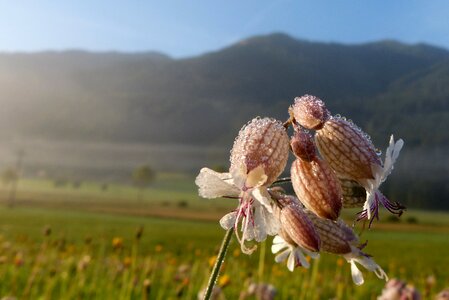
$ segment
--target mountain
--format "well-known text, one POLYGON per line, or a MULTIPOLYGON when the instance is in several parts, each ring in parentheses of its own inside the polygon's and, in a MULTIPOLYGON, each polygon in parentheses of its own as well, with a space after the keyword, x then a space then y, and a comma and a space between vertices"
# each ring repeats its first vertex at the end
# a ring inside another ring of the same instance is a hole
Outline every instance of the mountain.
POLYGON ((372 118, 368 127, 384 132, 389 131, 396 132, 405 138, 410 146, 417 146, 436 147, 449 145, 449 136, 448 132, 449 126, 449 61, 444 61, 402 77, 391 85, 387 91, 373 98, 369 105, 367 105, 368 111, 376 115, 380 115, 384 114, 386 118, 372 118), (395 113, 386 115, 387 109, 395 113))
MULTIPOLYGON (((447 162, 449 143, 449 51, 424 44, 409 45, 389 40, 357 45, 346 45, 334 43, 321 43, 299 40, 281 33, 248 38, 221 50, 190 58, 174 59, 158 52, 136 53, 94 53, 82 51, 0 54, 0 148, 17 140, 32 140, 75 143, 76 147, 61 147, 67 151, 87 143, 157 145, 165 145, 172 150, 183 145, 205 149, 212 146, 216 154, 193 157, 193 148, 189 148, 189 156, 153 160, 159 169, 167 168, 169 162, 186 170, 198 169, 205 162, 225 163, 225 155, 240 127, 254 116, 270 116, 283 120, 288 117, 287 109, 295 97, 308 93, 322 97, 333 114, 347 116, 369 133, 377 146, 383 149, 391 132, 407 141, 403 160, 410 163, 402 165, 395 172, 403 176, 385 187, 415 206, 426 205, 416 199, 418 192, 413 190, 422 175, 427 178, 424 196, 436 193, 432 206, 449 208, 449 204, 442 199, 449 196, 444 180, 449 172, 447 162), (406 191, 399 189, 403 183, 410 187, 406 191)), ((77 155, 88 160, 89 154, 77 155)))
MULTIPOLYGON (((257 115, 268 115, 283 119, 287 116, 286 109, 294 97, 307 93, 318 95, 326 101, 332 112, 350 116, 363 127, 395 116, 406 102, 390 107, 375 105, 372 112, 373 103, 393 97, 400 91, 404 95, 406 91, 419 88, 413 81, 443 71, 438 65, 449 58, 449 53, 445 50, 425 45, 407 45, 392 41, 386 41, 361 45, 324 44, 297 40, 281 33, 246 39, 223 50, 192 58, 175 60, 158 53, 91 53, 79 51, 0 55, 0 100, 4 105, 0 115, 0 135, 29 136, 52 139, 129 142, 207 144, 225 145, 245 121, 257 115)), ((436 141, 423 134, 414 137, 414 144, 428 144, 436 141)), ((430 96, 427 90, 411 102, 424 101, 430 96)), ((406 131, 408 126, 397 125, 397 129, 406 131)))

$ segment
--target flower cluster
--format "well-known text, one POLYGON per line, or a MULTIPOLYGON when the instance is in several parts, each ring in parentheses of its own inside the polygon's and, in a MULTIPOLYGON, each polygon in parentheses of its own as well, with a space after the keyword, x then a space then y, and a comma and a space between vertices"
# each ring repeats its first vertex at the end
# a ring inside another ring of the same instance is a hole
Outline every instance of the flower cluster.
MULTIPOLYGON (((421 296, 418 290, 414 286, 410 285, 403 281, 393 278, 387 282, 381 294, 377 299, 378 300, 420 300, 421 296)), ((441 298, 436 298, 439 299, 441 298)))
POLYGON ((318 258, 320 251, 341 255, 351 264, 352 277, 355 284, 363 284, 363 276, 356 265, 360 265, 373 272, 381 279, 387 279, 387 275, 370 256, 362 252, 364 245, 360 245, 358 235, 339 218, 342 209, 349 207, 363 207, 357 218, 370 220, 370 226, 374 218, 378 218, 380 204, 394 214, 400 215, 405 208, 397 202, 391 202, 377 189, 390 173, 403 145, 402 139, 395 142, 392 135, 383 162, 368 135, 350 121, 337 115, 333 117, 322 100, 314 96, 306 95, 296 98, 289 109, 290 119, 284 123, 271 118, 256 118, 252 120, 241 129, 235 141, 231 152, 229 173, 219 173, 207 168, 201 170, 196 180, 200 196, 206 198, 226 197, 239 200, 237 208, 223 217, 220 221, 221 226, 227 230, 233 229, 244 253, 251 254, 256 248, 255 242, 264 241, 268 235, 274 236, 272 248, 276 262, 287 261, 287 268, 292 271, 299 266, 309 268, 309 260, 305 257, 318 258), (273 185, 284 171, 291 151, 295 158, 290 168, 291 181, 295 195, 287 195, 283 189, 273 185), (289 139, 288 130, 292 126, 292 135, 289 139))

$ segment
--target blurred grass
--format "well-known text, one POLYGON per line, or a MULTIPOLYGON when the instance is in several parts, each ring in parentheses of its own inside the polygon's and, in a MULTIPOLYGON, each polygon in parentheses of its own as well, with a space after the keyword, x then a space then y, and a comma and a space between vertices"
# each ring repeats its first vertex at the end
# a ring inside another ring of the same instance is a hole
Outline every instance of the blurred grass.
MULTIPOLYGON (((143 190, 129 185, 111 183, 81 182, 80 186, 75 188, 72 182, 68 182, 61 186, 56 186, 55 181, 43 179, 24 179, 20 181, 16 199, 16 203, 20 205, 67 209, 135 215, 158 216, 169 216, 192 219, 215 220, 225 212, 232 210, 236 204, 236 200, 228 200, 222 201, 201 199, 197 194, 197 189, 194 183, 194 177, 180 174, 159 174, 156 181, 143 190), (101 188, 106 184, 106 189, 101 188)), ((7 203, 9 195, 9 186, 0 185, 0 202, 7 203)))
MULTIPOLYGON (((168 174, 156 181, 139 200, 139 190, 129 186, 109 184, 107 191, 101 191, 101 183, 84 183, 77 190, 70 185, 57 188, 49 180, 22 180, 19 185, 17 206, 12 209, 0 206, 0 298, 8 295, 20 298, 49 299, 168 299, 196 299, 196 294, 206 284, 210 269, 210 262, 217 250, 224 232, 218 225, 218 218, 234 207, 236 202, 225 199, 208 200, 198 199, 192 177, 168 174), (137 243, 135 233, 139 225, 144 227, 143 238, 137 243), (51 236, 44 236, 43 231, 47 225, 53 230, 51 236), (122 241, 121 248, 114 248, 112 242, 115 238, 122 241), (178 206, 179 201, 186 201, 187 206, 178 206), (156 218, 163 211, 166 218, 156 218)), ((391 220, 384 211, 382 221, 374 223, 373 228, 362 232, 361 241, 369 240, 366 252, 372 255, 391 277, 396 277, 415 285, 427 298, 449 285, 447 270, 449 263, 449 214, 410 210, 399 220, 391 220), (429 284, 428 277, 435 276, 435 284, 429 284), (409 217, 416 218, 412 223, 406 223, 409 217)), ((265 254, 261 257, 259 250, 251 256, 242 255, 235 240, 231 244, 223 272, 231 281, 221 287, 227 299, 238 299, 241 292, 247 289, 251 282, 262 282, 273 284, 278 290, 278 299, 376 299, 385 283, 364 270, 365 284, 358 288, 352 283, 349 264, 336 256, 323 254, 318 262, 314 262, 310 270, 298 269, 291 274, 283 264, 276 264, 270 251, 271 239, 266 242, 265 254)), ((0 201, 7 202, 8 190, 4 186, 0 190, 0 201)), ((344 213, 345 220, 352 221, 355 211, 351 210, 344 213)), ((359 224, 356 231, 362 231, 359 224)))

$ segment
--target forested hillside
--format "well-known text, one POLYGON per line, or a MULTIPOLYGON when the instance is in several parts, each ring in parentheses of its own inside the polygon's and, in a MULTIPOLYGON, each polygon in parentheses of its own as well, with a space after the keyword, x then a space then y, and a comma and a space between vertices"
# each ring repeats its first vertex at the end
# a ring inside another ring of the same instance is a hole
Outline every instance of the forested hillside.
MULTIPOLYGON (((409 45, 388 41, 357 45, 348 45, 302 41, 283 34, 271 34, 247 39, 222 50, 191 58, 175 59, 156 52, 140 53, 93 53, 81 51, 0 54, 0 139, 4 145, 16 139, 28 140, 94 142, 188 145, 210 147, 229 147, 238 129, 248 120, 257 115, 287 119, 287 108, 295 96, 307 93, 319 96, 326 102, 332 113, 349 117, 370 134, 378 147, 383 149, 391 132, 407 141, 397 172, 402 176, 395 176, 386 188, 405 201, 421 207, 443 207, 449 209, 449 189, 446 184, 449 177, 449 51, 423 44, 409 45)), ((191 169, 201 167, 192 162, 191 169)))

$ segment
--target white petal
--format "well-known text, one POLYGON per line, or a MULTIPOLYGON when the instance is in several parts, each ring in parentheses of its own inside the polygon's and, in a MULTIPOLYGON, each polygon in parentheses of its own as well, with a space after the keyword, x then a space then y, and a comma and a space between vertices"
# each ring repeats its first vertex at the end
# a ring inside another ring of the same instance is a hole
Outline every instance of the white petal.
POLYGON ((385 181, 392 171, 394 167, 394 163, 395 163, 404 144, 403 140, 399 139, 395 144, 393 136, 393 134, 390 138, 390 142, 388 148, 386 149, 385 158, 383 169, 383 173, 380 179, 382 183, 384 181, 385 181))
POLYGON ((272 203, 271 198, 266 187, 257 187, 259 188, 254 188, 252 191, 252 196, 258 201, 271 213, 273 212, 272 207, 272 203))
POLYGON ((359 257, 354 260, 358 262, 368 270, 375 273, 376 275, 379 279, 383 279, 388 280, 388 277, 384 270, 370 257, 362 256, 359 257))
POLYGON ((251 221, 250 213, 252 208, 249 204, 244 215, 247 216, 243 218, 242 227, 241 229, 243 233, 242 236, 242 241, 244 242, 245 240, 250 241, 254 239, 255 237, 255 232, 252 220, 251 221))
POLYGON ((374 193, 372 191, 366 190, 366 200, 362 209, 367 211, 367 219, 370 220, 371 218, 371 205, 374 198, 374 193))
POLYGON ((261 206, 256 206, 254 210, 254 237, 257 242, 260 242, 266 239, 267 235, 266 228, 266 215, 263 213, 266 212, 265 208, 261 206))
MULTIPOLYGON (((392 159, 393 165, 397 159, 402 148, 404 144, 404 141, 401 139, 400 139, 395 143, 393 152, 392 159)), ((393 139, 393 135, 392 134, 391 139, 393 139)))
POLYGON ((378 267, 374 272, 379 279, 385 279, 385 281, 388 281, 389 280, 388 276, 383 269, 379 266, 378 267))
POLYGON ((356 262, 360 264, 365 268, 370 271, 375 273, 378 278, 388 280, 388 276, 384 271, 372 258, 365 255, 357 248, 353 246, 351 246, 352 251, 344 256, 349 263, 351 263, 351 268, 353 280, 355 284, 359 285, 363 284, 363 277, 360 271, 357 267, 355 263, 356 262))
POLYGON ((286 243, 284 239, 281 236, 277 235, 276 235, 273 240, 273 244, 284 244, 286 243))
POLYGON ((313 252, 306 249, 303 249, 301 250, 313 259, 318 259, 320 256, 319 252, 313 252))
POLYGON ((393 135, 391 135, 389 143, 389 145, 386 150, 385 153, 384 168, 389 169, 392 164, 392 154, 394 147, 394 140, 393 135))
POLYGON ((231 175, 233 179, 235 186, 239 188, 241 191, 245 186, 245 184, 247 177, 246 165, 243 164, 238 167, 237 166, 232 169, 231 175))
POLYGON ((288 247, 288 245, 284 244, 273 244, 271 248, 272 253, 274 254, 279 252, 284 249, 288 247))
POLYGON ((275 262, 279 263, 280 262, 284 261, 290 253, 291 252, 289 248, 287 248, 287 249, 275 256, 275 262))
POLYGON ((207 168, 202 168, 200 172, 195 181, 196 184, 199 188, 199 195, 204 198, 215 198, 225 196, 234 197, 238 197, 240 193, 239 189, 233 185, 231 175, 228 173, 219 173, 207 168))
POLYGON ((354 261, 352 259, 350 262, 351 266, 351 270, 352 278, 353 282, 357 285, 362 285, 364 282, 363 274, 362 273, 357 267, 354 261))
POLYGON ((254 220, 256 228, 260 226, 260 229, 263 233, 262 241, 263 240, 265 239, 267 234, 270 235, 275 235, 278 233, 279 229, 279 223, 276 219, 273 214, 268 211, 265 206, 263 206, 259 203, 254 201, 253 205, 255 209, 255 213, 254 220))
POLYGON ((236 221, 237 213, 235 212, 231 212, 222 217, 219 222, 220 222, 221 227, 226 230, 228 230, 234 227, 236 221))
MULTIPOLYGON (((353 260, 356 261, 368 270, 372 272, 375 271, 378 266, 376 262, 370 257, 364 256, 360 254, 357 256, 355 256, 353 260)), ((359 253, 361 252, 359 251, 358 251, 359 253)), ((353 249, 353 246, 352 247, 353 249)))
MULTIPOLYGON (((288 246, 288 245, 283 239, 282 242, 275 243, 275 240, 273 240, 273 244, 271 248, 271 250, 273 254, 277 253, 283 249, 287 248, 288 246)), ((277 235, 275 238, 278 237, 277 235)))
POLYGON ((288 257, 287 264, 287 268, 292 272, 293 272, 296 265, 295 256, 293 252, 294 251, 291 251, 289 256, 288 257))
POLYGON ((307 269, 311 266, 310 265, 308 261, 306 259, 304 255, 300 249, 298 247, 294 252, 297 258, 300 262, 303 267, 307 269))
POLYGON ((274 214, 271 214, 267 212, 265 214, 266 230, 268 235, 272 235, 273 236, 277 234, 278 234, 280 226, 279 222, 278 221, 274 216, 274 214))
POLYGON ((374 179, 367 179, 365 184, 364 185, 365 189, 371 191, 375 190, 376 189, 380 186, 383 181, 382 180, 384 177, 385 172, 385 168, 377 164, 371 164, 371 169, 374 179))
POLYGON ((244 218, 242 230, 242 240, 245 241, 252 241, 254 238, 254 230, 253 226, 250 222, 246 222, 248 218, 244 218))
POLYGON ((259 165, 259 166, 249 172, 246 179, 246 187, 251 188, 253 188, 261 186, 265 183, 268 178, 264 171, 263 165, 259 165))

